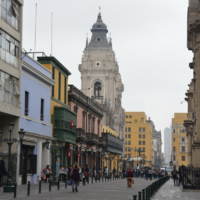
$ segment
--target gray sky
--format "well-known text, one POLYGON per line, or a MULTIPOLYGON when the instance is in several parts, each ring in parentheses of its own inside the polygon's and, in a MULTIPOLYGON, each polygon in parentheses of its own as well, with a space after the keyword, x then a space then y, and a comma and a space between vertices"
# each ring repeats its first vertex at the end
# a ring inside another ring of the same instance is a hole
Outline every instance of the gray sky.
POLYGON ((126 111, 144 111, 154 122, 157 130, 161 130, 163 133, 165 127, 170 126, 173 113, 178 112, 187 112, 187 102, 181 103, 185 97, 185 93, 192 77, 192 70, 189 69, 188 65, 192 60, 192 53, 187 50, 186 42, 187 36, 187 13, 188 1, 184 0, 142 0, 138 1, 134 0, 59 0, 55 1, 51 0, 25 0, 24 9, 23 47, 28 51, 34 48, 35 6, 36 2, 38 6, 37 25, 37 40, 36 51, 43 51, 49 56, 51 52, 51 13, 53 13, 53 54, 72 74, 69 78, 69 83, 81 88, 80 72, 78 70, 78 66, 81 62, 82 53, 85 47, 86 33, 91 37, 90 29, 96 21, 99 5, 101 8, 102 18, 112 36, 113 46, 119 65, 120 71, 125 89, 123 96, 123 106, 126 111))

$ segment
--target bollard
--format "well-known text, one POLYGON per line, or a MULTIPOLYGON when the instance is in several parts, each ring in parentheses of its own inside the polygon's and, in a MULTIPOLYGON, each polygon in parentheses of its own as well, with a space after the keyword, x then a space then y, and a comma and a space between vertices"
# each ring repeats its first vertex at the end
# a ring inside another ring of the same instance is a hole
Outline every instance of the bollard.
POLYGON ((142 200, 145 200, 145 189, 142 189, 142 200))
POLYGON ((58 186, 57 190, 60 190, 60 179, 58 179, 58 186))
POLYGON ((93 175, 91 178, 91 184, 93 184, 93 175))
POLYGON ((51 180, 49 180, 49 191, 51 191, 51 180))
POLYGON ((17 183, 14 183, 14 197, 12 198, 16 198, 17 190, 17 183))
POLYGON ((100 175, 99 177, 99 184, 100 182, 100 175))
POLYGON ((28 181, 27 192, 27 196, 30 196, 30 181, 28 181))
POLYGON ((65 178, 65 188, 67 188, 67 178, 65 178))
POLYGON ((148 186, 148 199, 150 199, 150 186, 148 186))
POLYGON ((141 191, 139 191, 138 194, 138 200, 141 200, 141 191))
POLYGON ((133 200, 137 200, 137 195, 133 195, 133 200))
POLYGON ((113 175, 113 182, 114 180, 114 173, 113 175))
POLYGON ((104 175, 102 173, 102 183, 103 181, 103 177, 104 175))
POLYGON ((39 182, 39 193, 41 193, 41 179, 39 182))
POLYGON ((89 186, 89 181, 90 177, 88 174, 88 184, 89 186))
POLYGON ((150 200, 148 198, 148 188, 146 188, 146 200, 150 200))
POLYGON ((97 183, 97 178, 95 178, 95 183, 97 183))
POLYGON ((106 181, 106 177, 108 176, 105 176, 105 183, 106 181))

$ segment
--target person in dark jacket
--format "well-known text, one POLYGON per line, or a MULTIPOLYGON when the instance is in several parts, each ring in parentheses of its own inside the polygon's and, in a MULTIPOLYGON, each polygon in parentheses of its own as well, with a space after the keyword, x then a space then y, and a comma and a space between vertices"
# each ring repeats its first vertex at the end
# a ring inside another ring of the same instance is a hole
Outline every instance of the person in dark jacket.
POLYGON ((72 182, 72 192, 74 192, 74 185, 75 187, 75 191, 78 192, 77 188, 78 184, 78 182, 80 179, 79 169, 78 171, 77 166, 76 164, 75 167, 72 171, 72 176, 71 174, 72 182))
POLYGON ((1 188, 1 184, 3 176, 7 175, 8 174, 7 171, 5 167, 5 163, 3 159, 1 157, 0 159, 0 186, 1 188))

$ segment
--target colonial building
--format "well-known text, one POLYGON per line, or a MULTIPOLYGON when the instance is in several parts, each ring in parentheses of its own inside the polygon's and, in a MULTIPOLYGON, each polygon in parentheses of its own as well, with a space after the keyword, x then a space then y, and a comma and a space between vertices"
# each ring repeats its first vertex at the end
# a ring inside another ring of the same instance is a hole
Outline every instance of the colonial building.
POLYGON ((126 136, 125 134, 126 142, 125 150, 126 156, 127 158, 134 161, 134 166, 137 166, 141 164, 140 160, 145 160, 142 164, 143 166, 147 166, 151 167, 152 165, 152 157, 153 159, 152 150, 152 138, 153 130, 151 125, 148 121, 145 113, 143 112, 126 112, 126 136), (137 150, 142 150, 142 152, 141 153, 137 150))
MULTIPOLYGON (((102 137, 102 119, 103 115, 101 105, 91 99, 73 85, 68 85, 68 93, 69 97, 68 99, 68 103, 72 111, 74 111, 77 115, 77 127, 76 125, 77 131, 77 148, 74 148, 73 155, 72 154, 73 159, 73 163, 77 163, 81 167, 81 163, 85 166, 87 163, 91 169, 95 168, 96 172, 99 172, 100 167, 102 167, 101 162, 102 164, 102 148, 106 143, 106 139, 102 137), (77 155, 80 154, 80 156, 77 155)), ((93 170, 91 170, 92 174, 93 176, 93 170)))
POLYGON ((200 59, 199 61, 200 53, 199 49, 200 45, 199 41, 200 35, 200 1, 198 0, 189 0, 188 14, 187 23, 187 45, 188 49, 192 51, 193 53, 193 60, 189 65, 190 69, 194 70, 193 71, 193 79, 192 79, 190 84, 189 85, 189 89, 186 94, 187 97, 186 100, 188 103, 188 113, 187 120, 185 120, 184 126, 186 127, 188 142, 188 163, 186 164, 196 167, 200 167, 200 97, 199 99, 200 93, 200 78, 199 80, 200 74, 200 59))
MULTIPOLYGON (((20 106, 21 91, 20 84, 21 86, 22 55, 21 51, 22 47, 22 35, 23 13, 23 0, 1 0, 0 3, 0 67, 0 129, 3 133, 2 137, 0 140, 9 137, 8 125, 9 121, 15 122, 14 128, 12 132, 12 138, 19 139, 18 132, 22 127, 20 127, 19 121, 21 113, 20 106)), ((20 155, 19 152, 18 143, 14 143, 11 150, 12 156, 12 179, 13 183, 17 181, 18 172, 19 160, 20 155)), ((8 165, 8 144, 4 142, 0 142, 0 156, 4 158, 7 169, 8 165)), ((7 178, 5 176, 4 180, 5 182, 7 178)))
POLYGON ((41 180, 41 171, 45 168, 47 164, 51 165, 50 155, 50 151, 46 149, 45 142, 47 140, 51 141, 53 139, 52 134, 52 125, 50 121, 51 99, 51 86, 55 84, 55 81, 51 79, 51 72, 39 63, 27 55, 26 54, 22 54, 23 61, 22 65, 21 86, 21 108, 20 127, 23 127, 26 133, 24 137, 23 141, 21 145, 20 155, 19 172, 18 184, 27 184, 28 182, 36 184, 41 180))
MULTIPOLYGON (((52 130, 53 136, 57 134, 57 144, 60 148, 57 151, 56 160, 58 165, 60 164, 70 166, 73 162, 73 157, 67 155, 69 150, 72 156, 73 152, 73 146, 76 145, 76 113, 70 110, 68 103, 68 76, 72 74, 67 70, 67 68, 60 63, 54 56, 49 57, 45 56, 43 57, 38 57, 38 62, 42 64, 46 68, 52 72, 52 78, 56 83, 51 88, 51 110, 50 114, 51 118, 52 130), (60 143, 65 142, 64 148, 60 143), (71 128, 71 122, 73 122, 73 126, 71 128)), ((55 164, 55 158, 52 164, 55 164)))
POLYGON ((188 119, 187 118, 187 113, 175 113, 174 116, 174 118, 172 118, 172 140, 171 144, 172 144, 171 148, 173 165, 179 167, 177 166, 185 165, 186 167, 187 163, 187 140, 185 128, 183 124, 184 124, 184 120, 188 119))
POLYGON ((122 97, 122 93, 124 90, 124 86, 122 82, 121 76, 119 72, 119 67, 115 57, 115 53, 112 47, 112 41, 111 36, 108 42, 107 35, 108 31, 107 27, 103 22, 101 17, 101 13, 99 13, 96 23, 93 26, 91 30, 92 34, 92 37, 90 41, 86 40, 86 46, 84 50, 82 58, 82 62, 79 66, 79 70, 81 73, 81 86, 82 90, 86 95, 100 103, 101 105, 104 116, 102 122, 102 124, 107 126, 116 131, 119 135, 119 139, 124 139, 125 127, 125 117, 124 110, 121 105, 122 97))

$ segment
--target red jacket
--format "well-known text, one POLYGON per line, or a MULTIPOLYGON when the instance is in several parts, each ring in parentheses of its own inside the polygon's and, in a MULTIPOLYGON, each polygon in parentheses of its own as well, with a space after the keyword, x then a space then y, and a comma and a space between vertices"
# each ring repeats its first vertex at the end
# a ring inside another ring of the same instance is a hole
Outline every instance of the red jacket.
POLYGON ((127 173, 128 173, 128 177, 134 178, 133 177, 133 175, 131 170, 128 170, 127 173))

